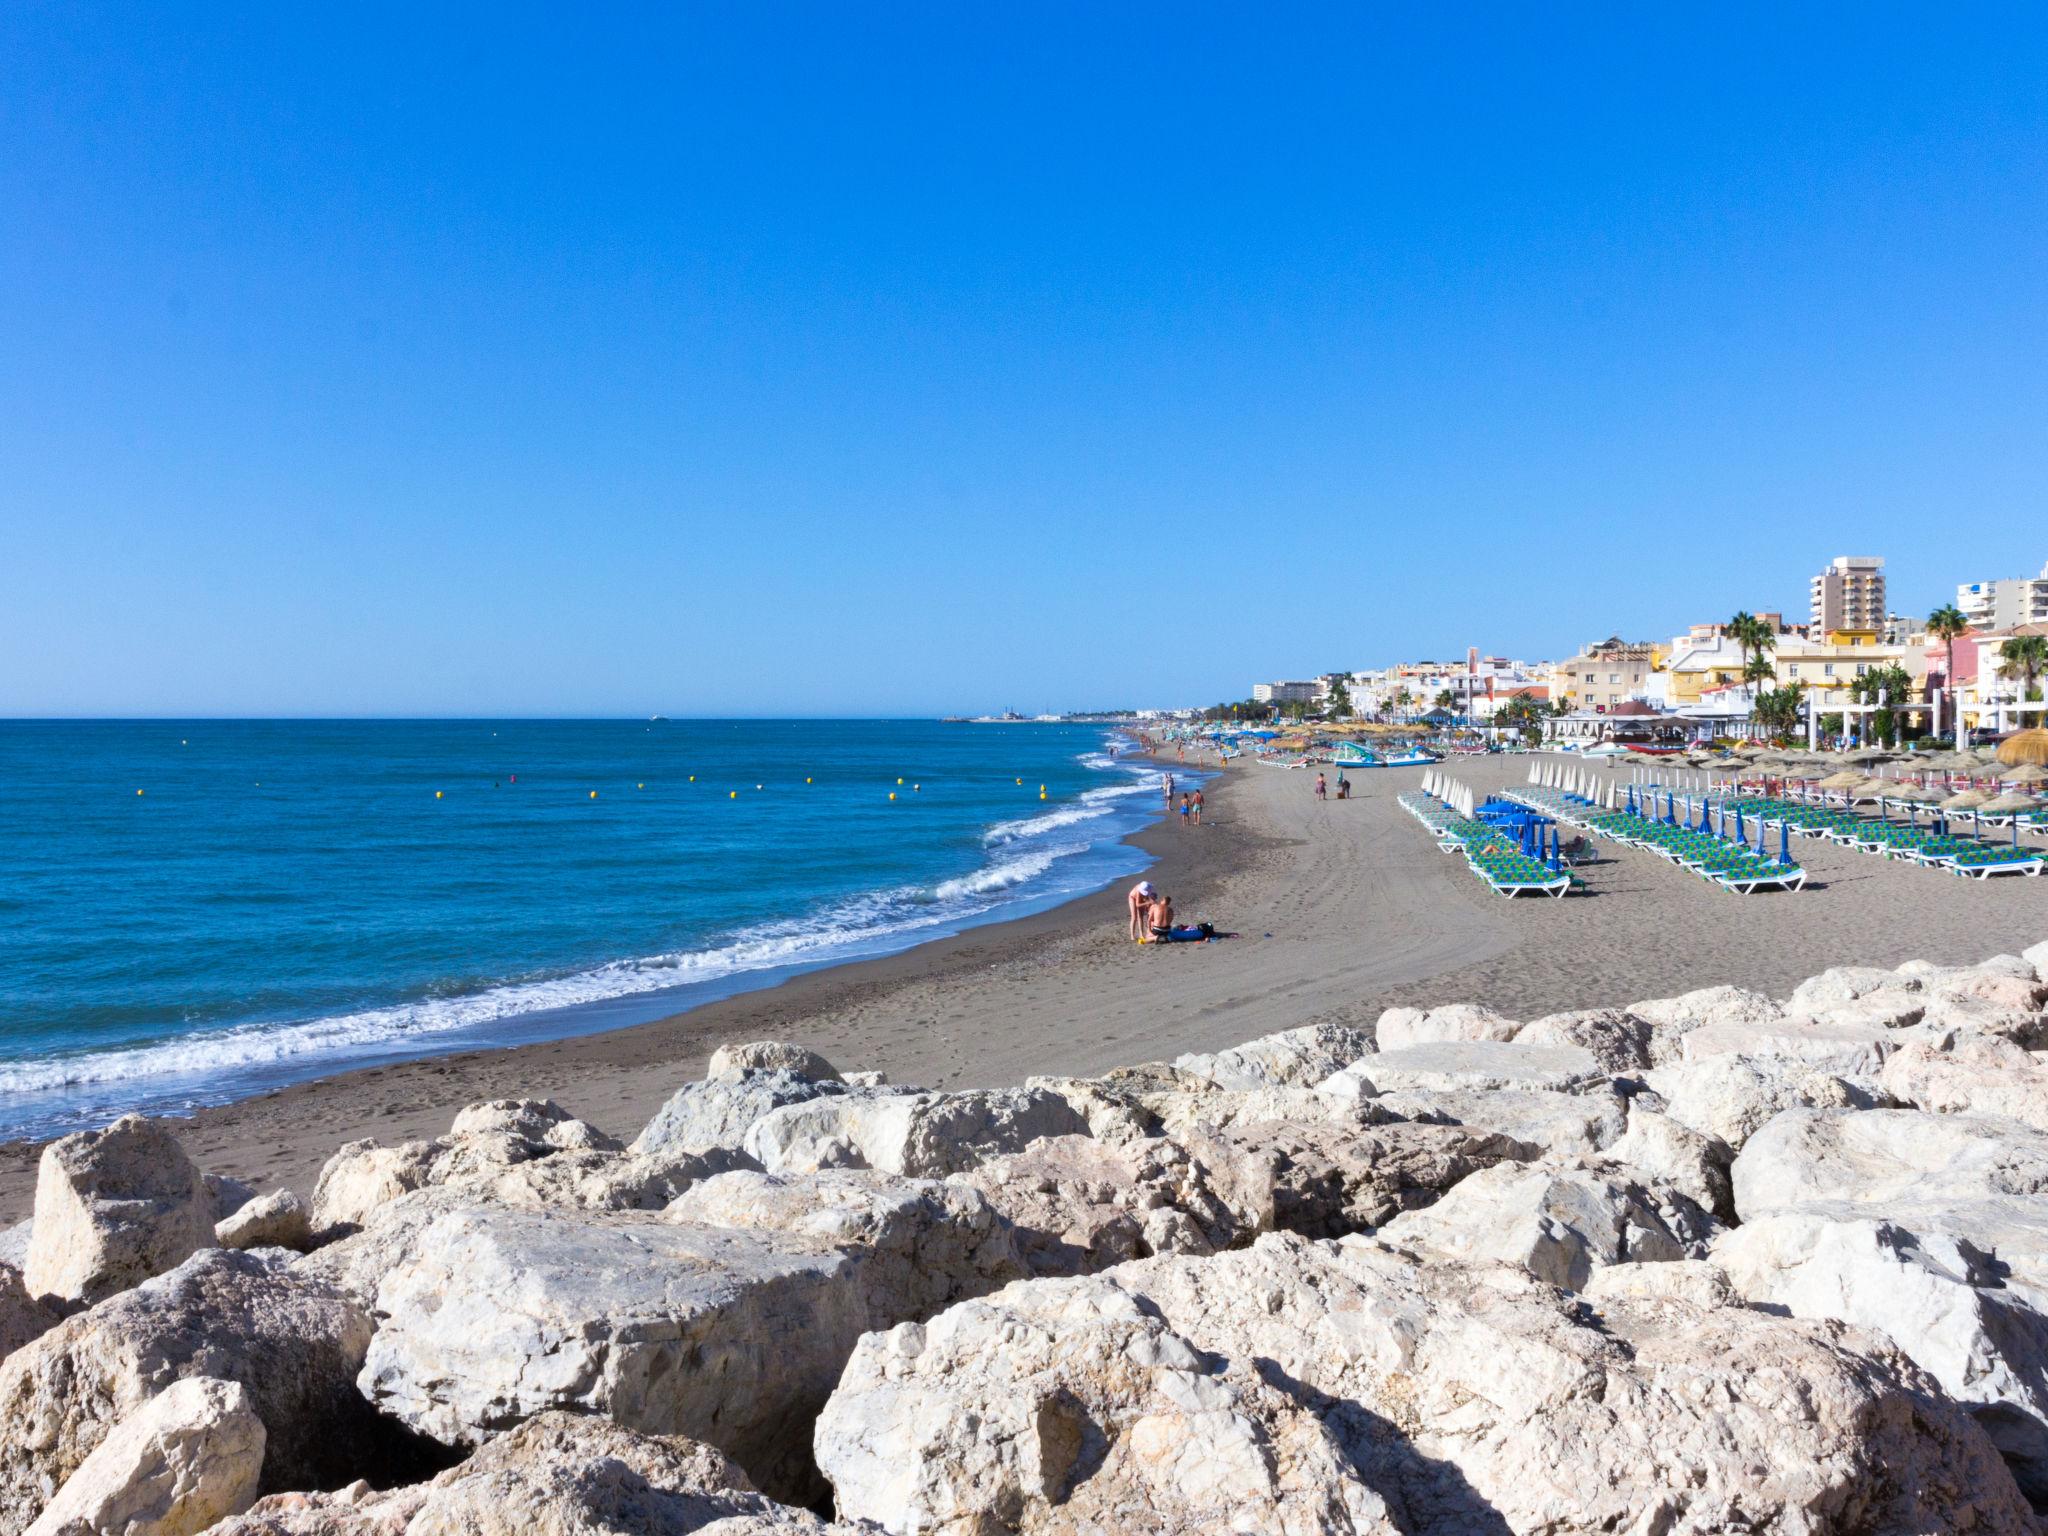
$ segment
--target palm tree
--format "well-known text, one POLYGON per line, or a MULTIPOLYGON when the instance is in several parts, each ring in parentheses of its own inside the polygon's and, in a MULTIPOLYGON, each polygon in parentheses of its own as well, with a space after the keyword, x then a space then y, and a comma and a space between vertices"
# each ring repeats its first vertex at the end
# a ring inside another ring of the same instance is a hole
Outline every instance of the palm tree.
POLYGON ((1953 712, 1953 744, 1959 749, 1961 745, 1961 715, 1953 668, 1953 641, 1969 629, 1969 621, 1961 611, 1951 604, 1936 610, 1927 620, 1927 632, 1944 644, 1944 682, 1953 712))
POLYGON ((2048 637, 2039 635, 2009 637, 2001 644, 1999 674, 2009 677, 2018 676, 2022 681, 2022 701, 2031 701, 2035 693, 2036 680, 2048 669, 2048 637))
POLYGON ((1764 659, 1763 652, 1774 648, 1776 636, 1773 628, 1745 610, 1735 614, 1726 627, 1727 634, 1738 645, 1743 663, 1742 675, 1745 681, 1754 684, 1775 677, 1775 667, 1764 659))

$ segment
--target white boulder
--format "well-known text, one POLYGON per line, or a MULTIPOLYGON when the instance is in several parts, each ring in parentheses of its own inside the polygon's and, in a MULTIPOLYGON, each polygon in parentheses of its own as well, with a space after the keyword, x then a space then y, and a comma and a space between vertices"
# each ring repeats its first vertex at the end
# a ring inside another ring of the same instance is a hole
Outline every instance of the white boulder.
POLYGON ((1593 1053, 1576 1046, 1542 1046, 1490 1040, 1442 1042, 1385 1050, 1331 1076, 1316 1086, 1320 1093, 1344 1101, 1402 1091, 1436 1092, 1520 1090, 1574 1092, 1607 1087, 1608 1076, 1593 1053))
POLYGON ((1520 1044, 1580 1047, 1591 1052, 1607 1072, 1618 1075, 1632 1075, 1651 1066, 1650 1049, 1653 1026, 1622 1008, 1602 1008, 1570 1011, 1543 1016, 1524 1025, 1512 1038, 1520 1044))
POLYGON ((267 1434, 247 1389, 238 1383, 191 1376, 174 1382, 119 1422, 76 1469, 26 1532, 27 1536, 192 1536, 245 1509, 257 1498, 267 1434))
POLYGON ((24 1281, 31 1294, 94 1302, 175 1267, 212 1240, 212 1202, 201 1174, 168 1131, 146 1118, 130 1115, 102 1131, 76 1133, 48 1144, 41 1156, 24 1281))
MULTIPOLYGON (((1425 1009, 1399 1007, 1386 1010, 1379 1017, 1374 1032, 1380 1051, 1390 1051, 1412 1046, 1454 1041, 1513 1041, 1524 1024, 1477 1004, 1453 1004, 1425 1009)), ((1349 1063, 1338 1063, 1332 1072, 1349 1063)))
POLYGON ((787 1071, 814 1081, 841 1080, 841 1074, 819 1053, 794 1043, 773 1041, 756 1041, 721 1045, 712 1054, 706 1072, 707 1079, 735 1080, 748 1073, 760 1071, 787 1071))
POLYGON ((1444 1091, 1397 1090, 1361 1102, 1394 1119, 1459 1126, 1498 1133, 1540 1151, 1574 1156, 1604 1150, 1625 1134, 1629 1103, 1609 1088, 1569 1093, 1549 1090, 1475 1089, 1444 1091))
POLYGON ((1087 1133, 1087 1123, 1064 1098, 1050 1090, 1022 1088, 955 1092, 879 1093, 856 1092, 789 1105, 760 1117, 747 1133, 745 1150, 770 1172, 806 1172, 835 1167, 871 1168, 914 1177, 940 1177, 967 1170, 989 1157, 1018 1151, 1041 1137, 1087 1133))
POLYGON ((1183 1055, 1172 1064, 1178 1071, 1207 1080, 1222 1088, 1241 1090, 1294 1087, 1307 1088, 1376 1050, 1373 1032, 1331 1024, 1317 1024, 1271 1034, 1220 1052, 1183 1055))
POLYGON ((252 1200, 215 1224, 214 1239, 219 1247, 237 1249, 271 1247, 304 1250, 311 1244, 311 1208, 304 1199, 291 1190, 279 1190, 252 1200))

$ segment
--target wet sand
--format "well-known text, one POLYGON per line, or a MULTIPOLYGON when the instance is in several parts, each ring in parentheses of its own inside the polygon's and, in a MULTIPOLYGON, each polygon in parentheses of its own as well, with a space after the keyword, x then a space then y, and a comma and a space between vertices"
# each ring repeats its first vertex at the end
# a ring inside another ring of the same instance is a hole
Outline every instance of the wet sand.
MULTIPOLYGON (((1812 876, 1804 893, 1737 898, 1648 855, 1606 847, 1581 898, 1503 900, 1486 889, 1394 802, 1420 770, 1357 771, 1352 801, 1316 803, 1312 773, 1244 765, 1210 783, 1210 824, 1195 830, 1160 825, 1135 840, 1161 857, 1150 874, 1175 896, 1182 915, 1238 934, 1216 945, 1155 947, 1128 944, 1121 888, 882 959, 807 974, 652 1024, 576 1039, 356 1071, 204 1112, 180 1124, 180 1136, 202 1167, 308 1192, 321 1164, 341 1142, 369 1135, 387 1141, 439 1134, 463 1104, 496 1097, 546 1097, 628 1139, 677 1086, 700 1075, 710 1051, 722 1041, 775 1037, 807 1043, 845 1069, 885 1069, 894 1080, 945 1088, 1013 1083, 1032 1073, 1082 1073, 1219 1046, 1318 1020, 1368 1023, 1389 1005, 1476 1001, 1516 1017, 1662 996, 1727 982, 1781 995, 1827 965, 1973 961, 2048 940, 2048 879, 1974 882, 1813 842, 1796 845, 1812 876)), ((26 1216, 33 1192, 34 1148, 0 1147, 0 1222, 26 1216)), ((1446 765, 1481 793, 1525 779, 1530 759, 1510 756, 1446 765)))

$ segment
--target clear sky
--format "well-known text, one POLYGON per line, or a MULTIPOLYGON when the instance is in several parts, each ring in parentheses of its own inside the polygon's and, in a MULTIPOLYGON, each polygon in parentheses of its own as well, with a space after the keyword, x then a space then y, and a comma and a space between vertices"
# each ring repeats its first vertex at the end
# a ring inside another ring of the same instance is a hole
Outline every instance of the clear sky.
POLYGON ((1836 553, 1888 556, 1895 608, 1924 613, 1971 579, 2035 573, 2048 558, 2048 17, 2038 6, 925 6, 115 5, 17 0, 0 9, 0 714, 883 713, 1218 701, 1267 678, 1479 647, 1536 659, 1609 633, 1656 636, 1745 606, 1803 611, 1807 578, 1836 553))

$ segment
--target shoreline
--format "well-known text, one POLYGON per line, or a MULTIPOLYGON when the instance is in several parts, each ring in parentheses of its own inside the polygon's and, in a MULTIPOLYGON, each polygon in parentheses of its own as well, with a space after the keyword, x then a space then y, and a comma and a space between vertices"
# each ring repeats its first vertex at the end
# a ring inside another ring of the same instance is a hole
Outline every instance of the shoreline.
MULTIPOLYGON (((201 1166, 267 1187, 282 1184, 309 1194, 320 1167, 342 1141, 369 1134, 386 1143, 439 1136, 462 1106, 488 1098, 555 1097, 582 1117, 628 1140, 678 1086, 701 1075, 713 1049, 727 1041, 770 1037, 795 1039, 830 1053, 829 1032, 815 1027, 851 1002, 874 1006, 898 990, 962 972, 1011 962, 1057 963, 1061 947, 1124 916, 1121 874, 1105 886, 1079 893, 1047 909, 983 923, 894 952, 797 970, 774 981, 690 1004, 651 1020, 514 1045, 475 1047, 383 1064, 352 1067, 165 1119, 201 1166), (302 1130, 308 1124, 356 1126, 351 1135, 302 1130)), ((1243 841, 1184 838, 1164 815, 1117 841, 1148 856, 1141 875, 1199 895, 1224 876, 1243 841)), ((48 1139, 0 1140, 0 1227, 28 1216, 40 1154, 48 1139)), ((858 1065, 930 1087, 991 1086, 1000 1081, 947 1072, 919 1074, 923 1056, 914 1049, 886 1060, 864 1060, 858 1065)), ((1161 767, 1200 772, 1212 803, 1230 775, 1219 767, 1178 764, 1138 754, 1161 767)))
MULTIPOLYGON (((1031 1076, 1090 1075, 1317 1023, 1370 1028, 1387 1007, 1477 1003, 1523 1022, 1568 1009, 1616 1007, 1728 983, 1783 999, 1798 983, 1835 965, 1895 966, 1912 959, 1968 966, 2048 940, 2048 880, 1968 881, 1818 841, 1800 846, 1809 886, 1797 894, 1735 897, 1650 854, 1610 844, 1584 873, 1589 890, 1566 901, 1503 901, 1436 845, 1396 801, 1421 778, 1414 768, 1359 772, 1351 801, 1314 802, 1313 775, 1245 764, 1208 780, 1209 824, 1195 834, 1161 820, 1124 839, 1156 860, 1145 873, 1175 897, 1181 915, 1236 935, 1226 942, 1158 948, 1128 943, 1120 882, 1051 908, 883 956, 807 972, 656 1021, 599 1033, 353 1070, 174 1120, 177 1135, 199 1165, 265 1187, 309 1191, 321 1166, 344 1142, 370 1136, 386 1144, 441 1135, 462 1106, 491 1098, 544 1098, 628 1141, 679 1086, 700 1078, 712 1049, 725 1042, 783 1038, 815 1049, 843 1070, 881 1070, 897 1082, 939 1089, 1017 1084, 1031 1076)), ((36 1148, 16 1142, 0 1148, 0 1223, 19 1220, 32 1204, 36 1148)), ((1461 760, 1445 769, 1482 795, 1526 779, 1529 758, 1461 760)))

